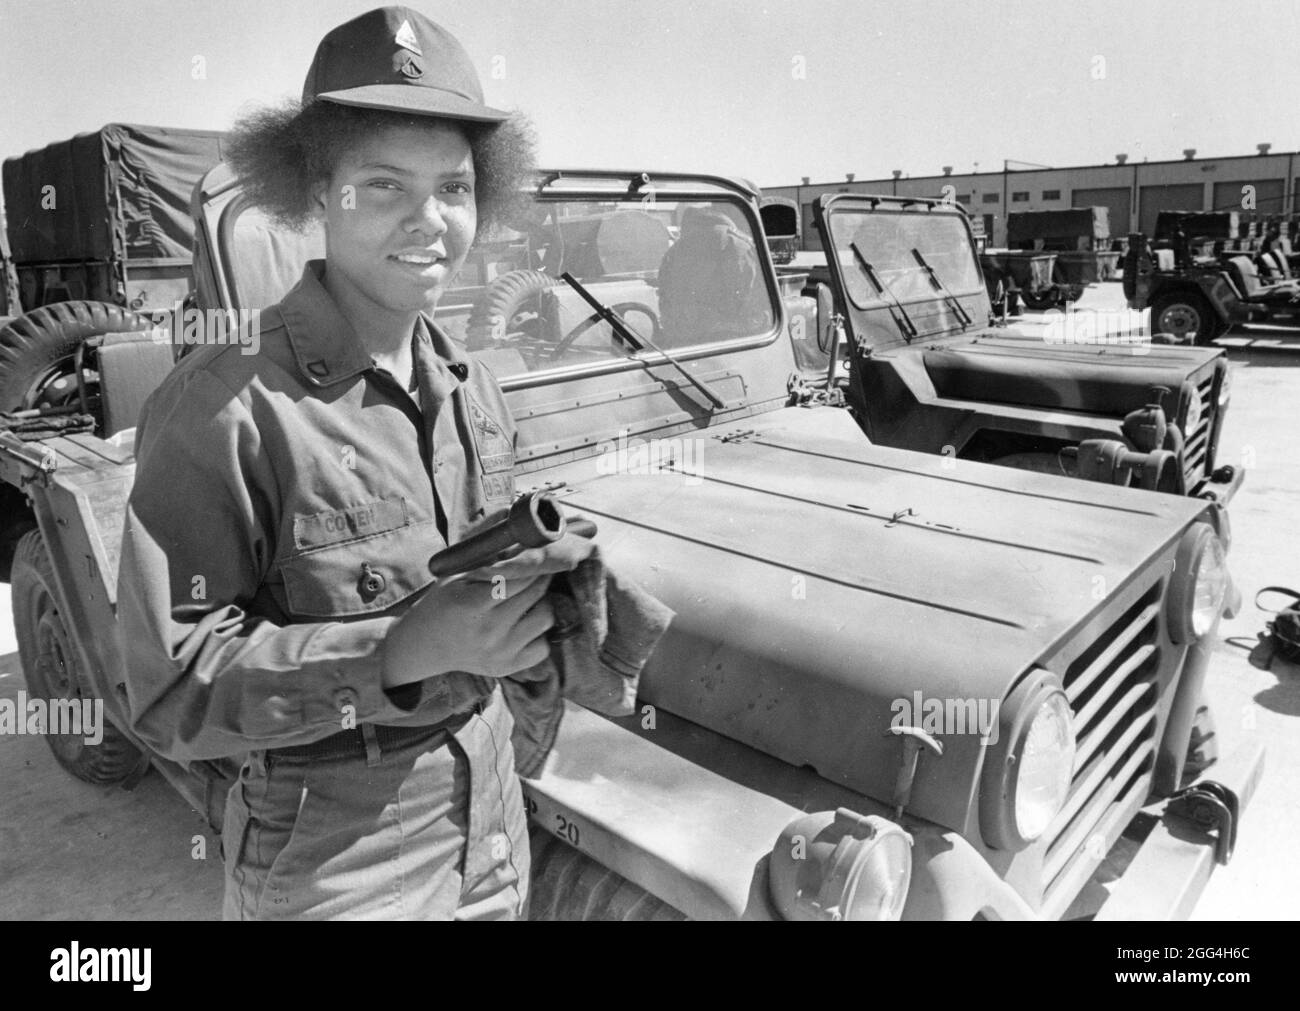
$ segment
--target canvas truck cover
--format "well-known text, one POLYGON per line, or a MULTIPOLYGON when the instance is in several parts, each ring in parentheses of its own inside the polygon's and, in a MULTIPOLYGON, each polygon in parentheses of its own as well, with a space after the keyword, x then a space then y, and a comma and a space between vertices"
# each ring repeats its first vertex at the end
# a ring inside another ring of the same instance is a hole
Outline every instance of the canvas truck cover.
POLYGON ((1239 213, 1235 211, 1202 212, 1182 211, 1162 211, 1158 214, 1153 237, 1154 241, 1171 240, 1180 228, 1189 242, 1205 239, 1230 239, 1240 237, 1242 233, 1239 213))
POLYGON ((1013 212, 1008 215, 1008 244, 1015 246, 1018 242, 1039 239, 1071 239, 1081 236, 1090 237, 1095 240, 1105 240, 1110 237, 1108 208, 1101 206, 1092 207, 1030 212, 1013 212))
POLYGON ((225 133, 121 124, 110 125, 3 161, 3 190, 11 254, 16 264, 58 261, 111 260, 190 259, 194 233, 189 208, 192 189, 204 172, 222 160, 225 133))

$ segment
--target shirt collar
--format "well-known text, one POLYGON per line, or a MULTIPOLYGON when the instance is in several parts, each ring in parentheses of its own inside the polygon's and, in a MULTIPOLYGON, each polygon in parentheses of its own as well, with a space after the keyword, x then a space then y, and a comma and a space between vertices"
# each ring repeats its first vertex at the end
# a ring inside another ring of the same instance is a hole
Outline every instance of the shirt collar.
MULTIPOLYGON (((298 368, 305 380, 315 386, 326 386, 351 378, 373 367, 373 362, 354 330, 340 312, 322 282, 325 260, 309 260, 299 281, 280 303, 279 309, 298 368)), ((418 317, 413 339, 417 367, 440 369, 461 383, 468 378, 471 362, 426 313, 418 317)))
POLYGON ((414 358, 417 368, 436 368, 452 377, 457 383, 464 383, 468 378, 471 366, 470 360, 462 351, 427 314, 423 313, 417 319, 413 344, 414 358))

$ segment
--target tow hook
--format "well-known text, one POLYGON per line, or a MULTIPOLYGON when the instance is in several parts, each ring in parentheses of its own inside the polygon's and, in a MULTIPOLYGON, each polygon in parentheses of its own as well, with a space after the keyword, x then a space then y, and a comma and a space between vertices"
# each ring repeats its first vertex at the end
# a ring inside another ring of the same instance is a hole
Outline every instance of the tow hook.
POLYGON ((916 727, 910 726, 891 726, 883 735, 903 737, 903 753, 892 800, 894 808, 894 820, 899 821, 909 800, 918 764, 920 750, 923 745, 939 757, 943 754, 943 745, 929 734, 916 727))
POLYGON ((1216 832, 1216 862, 1221 865, 1227 865, 1231 859, 1235 846, 1240 807, 1237 795, 1231 789, 1216 781, 1202 781, 1173 795, 1167 808, 1168 814, 1185 819, 1201 830, 1207 832, 1216 832))

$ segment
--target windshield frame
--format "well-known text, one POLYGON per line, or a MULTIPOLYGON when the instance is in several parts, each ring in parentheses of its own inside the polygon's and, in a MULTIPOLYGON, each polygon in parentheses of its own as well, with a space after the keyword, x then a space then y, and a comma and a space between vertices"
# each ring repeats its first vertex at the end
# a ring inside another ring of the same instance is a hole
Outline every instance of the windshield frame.
MULTIPOLYGON (((677 202, 724 202, 738 209, 751 230, 772 317, 771 328, 751 336, 732 338, 672 349, 672 356, 682 363, 765 347, 784 337, 787 328, 785 308, 757 208, 758 196, 752 188, 719 176, 579 170, 542 172, 525 193, 531 202, 544 204, 589 201, 602 203, 623 202, 632 207, 661 200, 677 202)), ((499 378, 501 387, 505 392, 553 385, 575 379, 661 366, 672 367, 667 355, 646 349, 604 361, 572 364, 499 378)))
MULTIPOLYGON (((924 213, 958 219, 961 223, 970 253, 973 279, 969 288, 957 288, 942 272, 938 273, 938 280, 956 300, 975 295, 985 290, 975 242, 969 218, 960 205, 938 200, 845 193, 825 196, 823 208, 830 248, 826 250, 827 258, 839 260, 841 251, 849 251, 850 246, 840 246, 835 240, 837 236, 837 219, 850 215, 914 216, 922 212, 915 209, 918 204, 926 209, 924 213), (864 201, 870 203, 869 207, 861 206, 864 201)), ((842 286, 844 296, 855 309, 862 311, 891 308, 892 302, 887 294, 878 292, 864 300, 859 298, 858 286, 847 284, 847 276, 842 286)), ((945 300, 944 293, 934 288, 927 280, 928 291, 924 295, 907 294, 896 299, 904 307, 945 300)), ((863 275, 861 266, 854 261, 849 267, 839 263, 841 273, 847 275, 849 270, 863 275)), ((872 287, 869 281, 862 288, 872 287)), ((863 250, 870 257, 870 250, 863 250)))

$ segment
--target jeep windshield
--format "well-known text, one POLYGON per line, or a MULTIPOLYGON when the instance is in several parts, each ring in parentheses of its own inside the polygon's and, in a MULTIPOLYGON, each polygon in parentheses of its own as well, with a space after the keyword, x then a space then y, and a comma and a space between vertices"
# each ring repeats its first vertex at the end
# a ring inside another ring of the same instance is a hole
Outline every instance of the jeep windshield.
POLYGON ((545 185, 509 221, 509 226, 479 239, 454 285, 443 294, 434 317, 454 341, 485 362, 504 384, 560 374, 688 358, 773 337, 777 324, 776 293, 769 288, 752 213, 738 193, 697 187, 677 193, 665 186, 645 191, 629 188, 628 179, 579 178, 545 185), (561 277, 568 273, 601 304, 616 312, 640 340, 632 343, 614 333, 609 322, 561 277))
POLYGON ((872 341, 908 338, 913 327, 917 338, 963 330, 978 313, 971 313, 969 300, 964 307, 959 300, 980 296, 985 288, 966 220, 960 210, 936 202, 838 196, 827 204, 823 221, 827 247, 834 249, 835 268, 851 311, 863 321, 880 319, 889 330, 872 341))
MULTIPOLYGON (((770 274, 752 187, 718 177, 584 171, 551 173, 529 189, 503 228, 479 235, 453 285, 443 293, 433 315, 454 342, 486 363, 506 388, 545 384, 579 375, 662 366, 672 357, 683 363, 777 341, 779 305, 775 280, 770 274), (561 276, 567 271, 601 304, 618 313, 641 339, 630 348, 561 276)), ((279 226, 249 202, 226 165, 211 170, 195 189, 194 210, 200 226, 196 284, 202 304, 247 313, 275 304, 297 282, 307 259, 324 256, 324 234, 317 224, 298 232, 279 226)))

